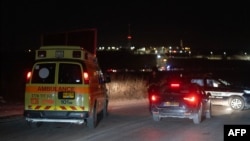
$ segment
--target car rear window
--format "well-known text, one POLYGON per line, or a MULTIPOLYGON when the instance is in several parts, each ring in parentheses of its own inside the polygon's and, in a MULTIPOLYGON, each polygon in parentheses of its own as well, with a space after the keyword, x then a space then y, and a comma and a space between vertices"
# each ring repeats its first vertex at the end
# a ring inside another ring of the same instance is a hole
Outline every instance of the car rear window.
POLYGON ((166 87, 165 92, 165 93, 178 94, 186 94, 195 92, 196 93, 200 93, 200 91, 198 87, 198 86, 191 84, 182 84, 178 87, 173 87, 175 88, 170 87, 166 87))
POLYGON ((195 83, 201 86, 204 86, 204 82, 203 79, 191 79, 191 83, 195 83))

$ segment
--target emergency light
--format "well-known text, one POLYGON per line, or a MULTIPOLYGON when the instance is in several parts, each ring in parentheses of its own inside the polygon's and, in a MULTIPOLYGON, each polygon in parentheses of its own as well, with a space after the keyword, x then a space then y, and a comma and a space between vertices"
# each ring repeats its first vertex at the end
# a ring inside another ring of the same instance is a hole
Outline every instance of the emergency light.
POLYGON ((62 50, 56 50, 55 55, 56 58, 63 58, 64 56, 64 51, 62 50))
POLYGON ((45 58, 46 56, 46 51, 38 51, 37 56, 39 58, 45 58))
POLYGON ((74 59, 75 58, 81 58, 81 51, 73 51, 72 55, 74 59))

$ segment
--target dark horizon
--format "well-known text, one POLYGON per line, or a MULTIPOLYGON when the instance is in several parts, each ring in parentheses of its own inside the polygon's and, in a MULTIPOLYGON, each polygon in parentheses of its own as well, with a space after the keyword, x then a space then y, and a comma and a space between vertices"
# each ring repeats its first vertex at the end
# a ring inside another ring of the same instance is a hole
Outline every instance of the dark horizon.
POLYGON ((1 2, 1 29, 2 33, 1 50, 37 49, 40 45, 40 34, 47 32, 54 32, 88 28, 96 28, 98 33, 97 42, 98 46, 126 46, 128 42, 127 37, 129 33, 128 25, 130 25, 131 45, 138 46, 178 46, 182 39, 184 46, 190 47, 194 50, 204 51, 205 50, 231 50, 232 52, 239 51, 250 51, 250 26, 250 11, 246 3, 226 2, 228 3, 220 2, 201 3, 183 2, 152 2, 148 1, 143 3, 138 4, 129 1, 117 3, 110 5, 105 3, 80 1, 74 2, 60 2, 42 1, 30 2, 22 1, 14 2, 3 0, 1 2))

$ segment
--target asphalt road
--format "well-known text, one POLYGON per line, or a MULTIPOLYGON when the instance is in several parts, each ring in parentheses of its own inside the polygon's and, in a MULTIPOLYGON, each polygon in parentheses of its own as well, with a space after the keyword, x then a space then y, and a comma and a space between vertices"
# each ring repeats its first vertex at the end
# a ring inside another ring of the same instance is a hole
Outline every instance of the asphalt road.
POLYGON ((238 112, 232 111, 227 107, 219 106, 212 106, 212 119, 205 119, 198 125, 193 124, 192 120, 188 119, 165 118, 159 122, 155 122, 148 111, 147 102, 146 100, 134 101, 130 101, 115 102, 111 102, 109 106, 109 116, 101 120, 96 129, 90 129, 84 125, 80 125, 61 123, 45 123, 41 126, 37 128, 31 128, 26 124, 25 119, 21 116, 13 117, 6 119, 0 119, 0 141, 53 141, 57 140, 64 141, 129 141, 193 141, 224 141, 223 137, 224 125, 231 124, 238 125, 250 125, 250 110, 246 110, 238 112))

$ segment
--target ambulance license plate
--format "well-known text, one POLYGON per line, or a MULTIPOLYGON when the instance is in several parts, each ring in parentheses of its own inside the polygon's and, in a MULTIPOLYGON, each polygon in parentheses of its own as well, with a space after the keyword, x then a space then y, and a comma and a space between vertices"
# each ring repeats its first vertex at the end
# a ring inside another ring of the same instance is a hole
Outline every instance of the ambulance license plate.
POLYGON ((58 96, 62 98, 60 99, 74 99, 75 97, 75 93, 73 92, 63 92, 62 91, 61 96, 58 96))
POLYGON ((69 99, 67 98, 72 99, 76 96, 75 95, 74 92, 63 92, 63 94, 62 98, 69 99))

